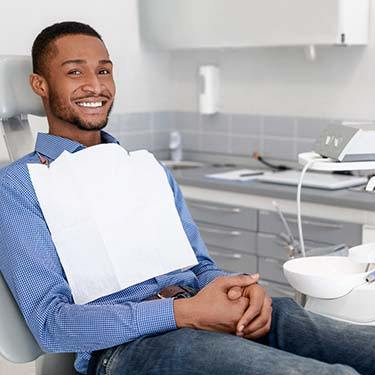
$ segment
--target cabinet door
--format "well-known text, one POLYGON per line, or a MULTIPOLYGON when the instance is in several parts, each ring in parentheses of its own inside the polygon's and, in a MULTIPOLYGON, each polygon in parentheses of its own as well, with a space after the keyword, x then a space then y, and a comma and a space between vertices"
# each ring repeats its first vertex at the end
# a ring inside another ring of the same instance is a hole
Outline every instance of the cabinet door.
POLYGON ((272 297, 282 297, 295 298, 295 292, 291 287, 273 282, 263 280, 259 280, 259 285, 266 289, 268 294, 272 297))
POLYGON ((283 268, 284 260, 277 259, 273 258, 259 257, 258 260, 258 270, 261 279, 271 280, 280 283, 289 284, 284 275, 283 268))
POLYGON ((232 272, 247 273, 252 274, 257 272, 257 257, 253 255, 237 252, 232 250, 214 246, 208 245, 208 250, 209 254, 215 262, 221 269, 225 271, 232 272))
MULTIPOLYGON (((285 241, 275 234, 257 233, 257 254, 262 257, 266 257, 278 259, 283 260, 287 260, 291 254, 288 253, 288 249, 285 243, 285 241)), ((305 247, 306 251, 313 249, 326 247, 331 245, 315 241, 307 240, 305 242, 305 247)))
POLYGON ((369 0, 215 0, 139 0, 140 28, 143 39, 151 45, 167 49, 242 47, 291 46, 351 44, 368 44, 369 0))
POLYGON ((203 222, 236 228, 241 228, 247 230, 257 230, 257 210, 254 209, 237 206, 200 201, 188 200, 187 203, 189 209, 192 216, 196 221, 203 222))
MULTIPOLYGON (((304 237, 307 240, 330 244, 334 244, 345 243, 349 246, 354 246, 362 243, 362 226, 358 224, 337 221, 333 221, 313 218, 303 217, 303 222, 302 220, 304 237)), ((259 232, 279 234, 283 231, 285 234, 285 229, 278 215, 274 212, 261 210, 259 213, 259 232)), ((286 215, 286 219, 295 237, 298 238, 297 218, 294 216, 286 215)))
POLYGON ((256 254, 256 233, 234 228, 225 227, 204 223, 197 222, 202 238, 206 245, 217 246, 229 249, 246 253, 251 253, 256 254))

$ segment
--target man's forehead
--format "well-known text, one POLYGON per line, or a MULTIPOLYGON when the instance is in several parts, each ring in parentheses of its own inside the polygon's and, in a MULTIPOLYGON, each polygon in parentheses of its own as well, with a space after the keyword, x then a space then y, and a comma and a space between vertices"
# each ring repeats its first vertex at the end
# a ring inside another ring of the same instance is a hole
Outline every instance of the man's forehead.
POLYGON ((104 43, 100 39, 96 37, 78 34, 79 35, 67 35, 59 38, 53 42, 55 51, 54 56, 57 62, 61 64, 66 61, 72 61, 76 60, 87 61, 95 61, 97 62, 109 60, 109 55, 104 43))

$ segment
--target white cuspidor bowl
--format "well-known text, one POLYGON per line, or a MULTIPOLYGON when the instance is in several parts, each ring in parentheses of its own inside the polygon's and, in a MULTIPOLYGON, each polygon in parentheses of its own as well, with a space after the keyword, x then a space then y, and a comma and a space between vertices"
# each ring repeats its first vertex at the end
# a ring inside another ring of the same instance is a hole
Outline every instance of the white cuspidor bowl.
POLYGON ((371 263, 375 263, 375 243, 367 243, 367 244, 356 246, 349 249, 349 258, 355 262, 360 263, 364 263, 368 264, 371 263))
POLYGON ((309 257, 299 258, 287 261, 283 266, 285 276, 293 288, 302 293, 308 296, 318 298, 329 299, 341 297, 350 292, 353 288, 365 283, 365 278, 368 272, 365 272, 366 265, 354 262, 347 257, 331 256, 318 256, 314 257, 309 257))

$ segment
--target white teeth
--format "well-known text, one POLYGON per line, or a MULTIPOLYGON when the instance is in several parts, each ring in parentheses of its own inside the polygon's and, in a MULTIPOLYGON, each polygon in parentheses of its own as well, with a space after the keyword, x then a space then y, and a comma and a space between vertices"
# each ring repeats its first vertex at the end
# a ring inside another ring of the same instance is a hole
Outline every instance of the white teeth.
POLYGON ((101 107, 103 104, 103 102, 99 101, 101 102, 81 102, 77 103, 79 106, 84 107, 89 107, 94 108, 101 107))

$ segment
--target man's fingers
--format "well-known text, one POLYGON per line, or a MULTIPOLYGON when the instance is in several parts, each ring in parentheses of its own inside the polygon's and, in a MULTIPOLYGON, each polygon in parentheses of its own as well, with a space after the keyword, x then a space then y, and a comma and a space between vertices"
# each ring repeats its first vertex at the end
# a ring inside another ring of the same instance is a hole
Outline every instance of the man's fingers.
POLYGON ((228 294, 228 298, 232 300, 236 300, 242 296, 243 288, 237 286, 233 286, 235 287, 230 288, 227 294, 228 294))
POLYGON ((243 332, 245 337, 251 334, 256 332, 264 327, 269 323, 272 316, 272 308, 271 304, 268 299, 266 299, 261 312, 253 321, 251 321, 249 325, 244 328, 243 332))
POLYGON ((258 303, 254 303, 252 299, 248 308, 238 323, 236 328, 237 332, 242 333, 243 333, 244 329, 248 326, 251 321, 260 314, 261 308, 258 303))
POLYGON ((219 277, 215 280, 217 284, 219 284, 226 292, 234 286, 241 287, 250 286, 248 285, 255 284, 259 279, 259 274, 256 274, 252 275, 243 275, 229 276, 225 276, 219 277))
POLYGON ((261 328, 256 331, 249 334, 244 334, 243 337, 248 339, 255 340, 260 338, 266 335, 270 332, 272 319, 270 318, 266 324, 261 328))
POLYGON ((265 290, 261 287, 254 286, 254 288, 248 296, 250 301, 248 309, 246 310, 244 314, 239 321, 237 325, 237 332, 243 332, 244 328, 248 326, 251 321, 261 313, 265 299, 265 290))

